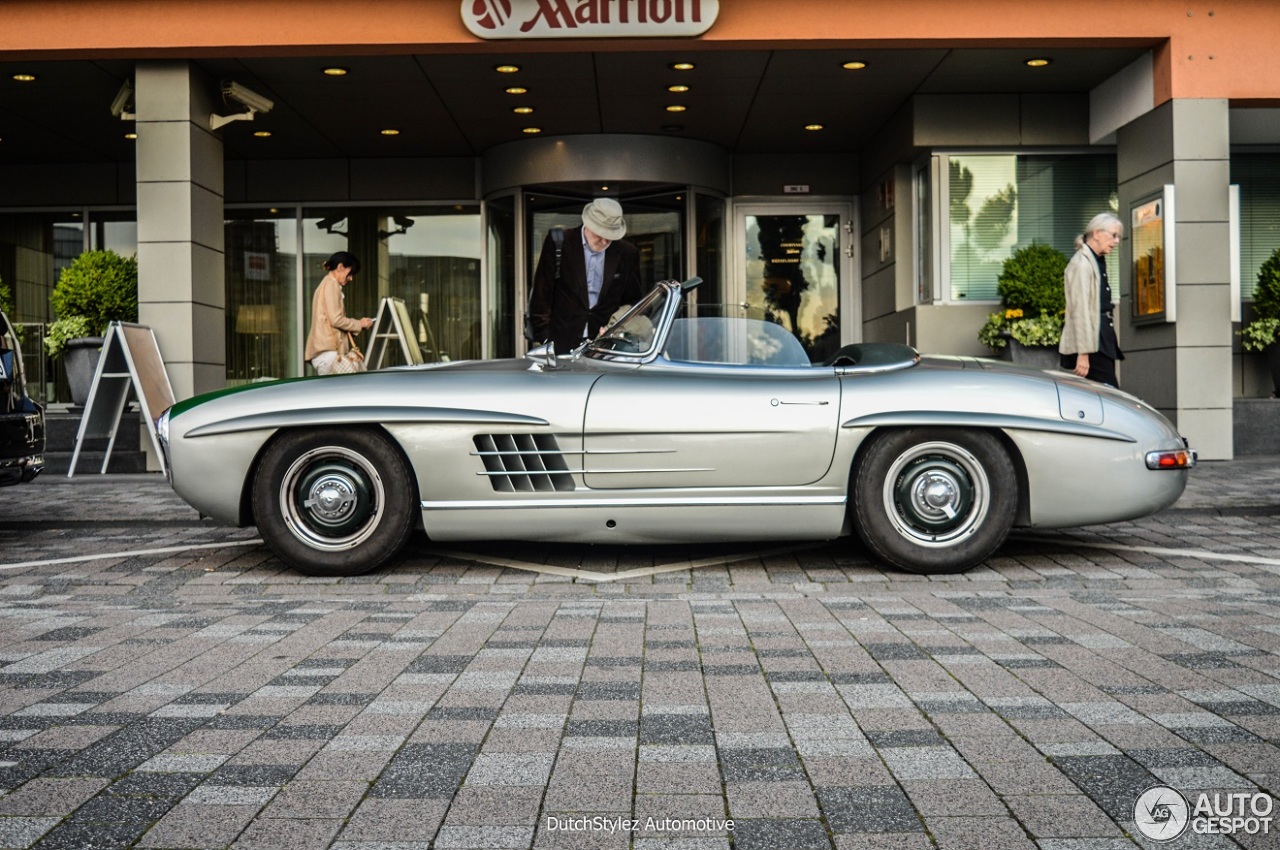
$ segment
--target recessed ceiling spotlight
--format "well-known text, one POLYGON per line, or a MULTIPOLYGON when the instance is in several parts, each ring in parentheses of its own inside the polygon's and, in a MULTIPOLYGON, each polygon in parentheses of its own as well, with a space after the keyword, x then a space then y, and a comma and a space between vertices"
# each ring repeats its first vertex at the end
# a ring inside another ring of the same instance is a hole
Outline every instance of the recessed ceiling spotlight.
POLYGON ((395 128, 385 128, 380 130, 380 134, 386 136, 395 136, 400 134, 400 130, 395 128))
POLYGON ((542 129, 538 127, 525 127, 522 131, 523 133, 532 135, 541 133, 542 129))
POLYGON ((1038 57, 1025 60, 1025 64, 1030 67, 1035 68, 1044 67, 1051 64, 1052 60, 1050 58, 1038 57))
POLYGON ((601 191, 608 191, 609 187, 608 185, 602 185, 600 188, 601 191))
POLYGON ((518 65, 510 64, 503 64, 495 66, 494 70, 499 73, 507 74, 519 72, 520 68, 518 65))
POLYGON ((690 87, 686 85, 671 85, 667 87, 667 91, 674 93, 684 93, 689 91, 690 87))
POLYGON ((123 135, 126 140, 136 140, 138 135, 134 132, 130 132, 123 135))
POLYGON ((811 123, 804 125, 804 129, 808 131, 819 131, 824 129, 824 125, 820 123, 811 123))
POLYGON ((505 88, 505 93, 512 95, 520 95, 528 93, 528 89, 526 87, 516 86, 505 88))
POLYGON ((34 74, 24 73, 16 73, 12 75, 12 79, 19 82, 29 82, 34 81, 38 78, 34 74))
POLYGON ((534 112, 534 108, 530 106, 521 106, 513 108, 513 113, 518 114, 530 114, 534 112))
POLYGON ((344 76, 349 73, 349 69, 346 68, 333 66, 334 67, 326 67, 322 69, 322 74, 329 76, 344 76))
POLYGON ((692 70, 696 67, 693 63, 687 62, 678 62, 670 65, 669 67, 674 70, 681 71, 687 71, 692 70))
POLYGON ((253 133, 254 136, 260 138, 267 138, 272 136, 272 132, 265 130, 258 130, 253 133))
POLYGON ((277 214, 280 212, 279 208, 271 207, 273 208, 269 208, 269 213, 273 214, 277 214))
POLYGON ((841 67, 846 70, 861 70, 867 67, 865 62, 855 60, 842 63, 841 67))
POLYGON ((665 107, 665 110, 669 112, 676 113, 687 111, 687 107, 685 105, 677 104, 672 104, 665 107))

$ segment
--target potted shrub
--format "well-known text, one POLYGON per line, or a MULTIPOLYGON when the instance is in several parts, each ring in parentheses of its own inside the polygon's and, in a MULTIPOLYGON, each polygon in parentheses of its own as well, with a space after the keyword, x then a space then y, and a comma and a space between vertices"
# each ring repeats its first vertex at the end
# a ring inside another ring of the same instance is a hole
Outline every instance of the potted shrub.
POLYGON ((109 250, 84 252, 63 270, 51 295, 51 302, 58 319, 48 327, 45 343, 47 353, 52 357, 63 356, 73 403, 83 405, 87 399, 102 342, 102 335, 111 321, 136 321, 138 314, 137 288, 138 274, 136 257, 125 258, 109 250))
POLYGON ((1042 368, 1055 368, 1058 364, 1057 346, 1061 337, 1065 304, 1063 277, 1068 257, 1051 246, 1034 242, 1028 246, 1018 249, 1004 262, 998 281, 998 290, 1001 300, 1001 310, 991 314, 979 332, 979 340, 1005 359, 1033 364, 1042 368))
POLYGON ((1273 385, 1272 397, 1280 397, 1280 248, 1276 248, 1260 268, 1254 293, 1254 308, 1257 316, 1240 330, 1243 348, 1247 351, 1267 353, 1273 385))

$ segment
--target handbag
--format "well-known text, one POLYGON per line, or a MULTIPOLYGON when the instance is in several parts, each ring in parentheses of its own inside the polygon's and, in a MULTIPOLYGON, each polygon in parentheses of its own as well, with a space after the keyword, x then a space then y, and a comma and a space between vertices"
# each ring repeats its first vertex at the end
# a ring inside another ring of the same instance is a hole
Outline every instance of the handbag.
POLYGON ((353 335, 348 331, 349 349, 345 354, 339 355, 332 368, 331 373, 336 374, 348 374, 367 371, 367 367, 362 353, 356 344, 353 335))

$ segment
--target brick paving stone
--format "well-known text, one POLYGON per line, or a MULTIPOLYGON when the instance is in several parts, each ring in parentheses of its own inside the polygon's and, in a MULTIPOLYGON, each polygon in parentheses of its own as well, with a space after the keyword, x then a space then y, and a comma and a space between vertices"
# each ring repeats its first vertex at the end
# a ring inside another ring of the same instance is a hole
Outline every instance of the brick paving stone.
MULTIPOLYGON (((1275 789, 1280 781, 1280 632, 1274 613, 1280 597, 1280 457, 1202 466, 1179 506, 1153 518, 1097 528, 1015 533, 991 563, 959 576, 923 577, 883 571, 850 542, 751 547, 589 547, 513 543, 449 547, 479 559, 440 554, 416 537, 399 567, 352 579, 312 579, 283 568, 257 545, 0 570, 0 839, 40 847, 330 847, 348 850, 472 847, 674 848, 783 847, 1116 850, 1127 845, 1135 795, 1157 781, 1187 790, 1275 789), (488 556, 609 572, 726 554, 746 555, 735 563, 597 585, 480 564, 488 556), (738 818, 736 833, 552 831, 548 816, 738 818), (1255 559, 1229 562, 1202 555, 1216 551, 1255 559)), ((154 475, 34 482, 0 523, 0 543, 39 557, 251 540, 255 533, 202 522, 154 475)), ((1182 839, 1187 848, 1266 845, 1219 837, 1182 839)))

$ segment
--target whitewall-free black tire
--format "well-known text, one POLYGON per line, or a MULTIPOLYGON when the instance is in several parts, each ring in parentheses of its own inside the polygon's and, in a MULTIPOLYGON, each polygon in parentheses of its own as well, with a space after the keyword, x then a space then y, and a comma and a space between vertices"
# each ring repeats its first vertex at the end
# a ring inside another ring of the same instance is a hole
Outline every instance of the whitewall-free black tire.
POLYGON ((252 512, 259 531, 272 550, 287 563, 310 576, 355 576, 374 570, 394 557, 404 546, 413 529, 415 517, 415 491, 411 471, 398 449, 384 433, 371 428, 297 430, 282 434, 270 445, 258 465, 252 488, 252 512))
POLYGON ((859 458, 854 472, 851 498, 854 526, 865 545, 878 557, 892 566, 923 574, 959 573, 988 558, 1004 542, 1015 518, 1018 499, 1018 476, 1007 450, 995 436, 985 431, 954 428, 912 428, 875 433, 859 458))

